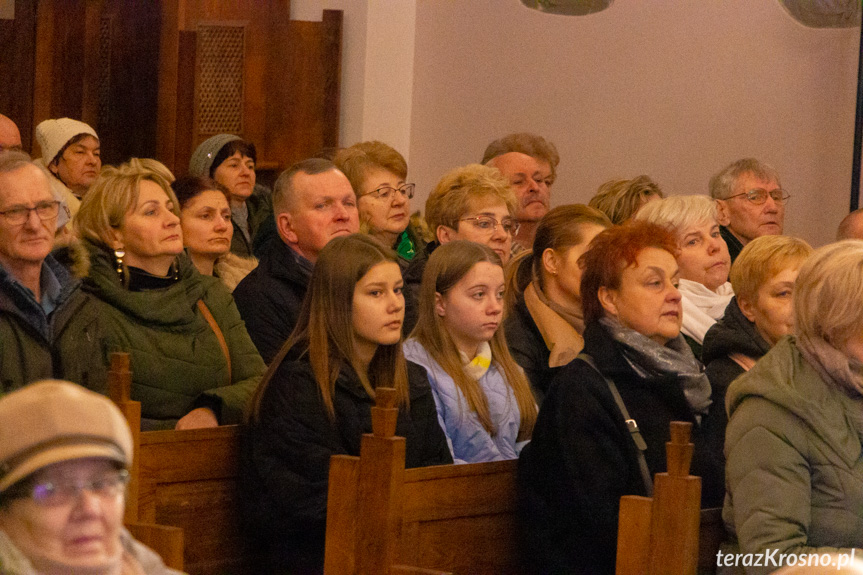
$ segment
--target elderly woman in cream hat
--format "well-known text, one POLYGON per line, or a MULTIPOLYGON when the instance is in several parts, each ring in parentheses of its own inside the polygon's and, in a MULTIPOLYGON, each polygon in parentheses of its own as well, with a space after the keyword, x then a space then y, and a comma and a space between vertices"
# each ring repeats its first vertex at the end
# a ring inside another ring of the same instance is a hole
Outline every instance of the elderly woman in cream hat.
POLYGON ((0 398, 0 572, 4 575, 86 574, 91 575, 179 575, 177 571, 167 568, 154 552, 133 539, 122 525, 125 502, 125 487, 133 453, 131 433, 121 413, 107 398, 62 380, 35 383, 0 398))
POLYGON ((96 131, 86 123, 69 118, 43 120, 36 128, 36 139, 43 155, 36 163, 44 167, 53 175, 52 186, 56 197, 64 201, 73 216, 77 213, 80 201, 98 177, 102 166, 100 142, 96 131))

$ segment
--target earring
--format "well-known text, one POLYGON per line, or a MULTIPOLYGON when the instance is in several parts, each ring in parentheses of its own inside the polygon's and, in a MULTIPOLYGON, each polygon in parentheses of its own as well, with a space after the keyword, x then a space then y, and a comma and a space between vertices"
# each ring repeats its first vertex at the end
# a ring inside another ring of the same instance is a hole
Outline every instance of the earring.
POLYGON ((115 259, 116 271, 120 277, 121 281, 124 279, 124 268, 123 270, 125 251, 122 249, 115 249, 114 252, 115 259))
POLYGON ((172 279, 176 281, 177 280, 179 279, 179 267, 176 258, 172 264, 172 279))

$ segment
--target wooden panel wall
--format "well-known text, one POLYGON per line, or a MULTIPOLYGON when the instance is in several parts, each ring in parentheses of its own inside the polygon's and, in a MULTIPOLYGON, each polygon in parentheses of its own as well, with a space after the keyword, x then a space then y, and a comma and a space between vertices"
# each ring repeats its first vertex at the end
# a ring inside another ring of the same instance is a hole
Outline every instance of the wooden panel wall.
POLYGON ((35 74, 36 14, 35 0, 15 0, 15 20, 0 20, 0 76, 3 80, 0 89, 0 113, 10 117, 18 126, 21 133, 24 150, 30 150, 33 113, 33 83, 35 74))
POLYGON ((198 26, 223 23, 245 26, 245 53, 243 65, 242 137, 256 143, 260 169, 273 173, 338 142, 342 12, 325 11, 323 22, 291 22, 289 0, 164 0, 160 2, 133 0, 16 0, 16 20, 0 21, 0 78, 15 80, 0 82, 0 112, 10 116, 20 127, 25 148, 30 149, 33 130, 41 120, 66 116, 83 120, 95 127, 101 137, 104 163, 118 163, 134 156, 159 158, 180 176, 186 172, 191 151, 210 134, 197 133, 196 78, 199 69, 196 51, 198 26))
POLYGON ((245 54, 243 80, 243 129, 240 136, 257 144, 259 170, 276 172, 325 148, 338 145, 339 102, 342 13, 337 11, 325 11, 323 23, 290 21, 289 0, 241 0, 218 3, 205 0, 181 0, 163 4, 163 22, 160 72, 162 77, 176 78, 176 83, 160 85, 158 126, 160 136, 157 156, 174 168, 177 174, 185 173, 192 150, 211 134, 198 131, 196 104, 196 76, 200 71, 196 50, 198 25, 242 25, 245 29, 245 54))

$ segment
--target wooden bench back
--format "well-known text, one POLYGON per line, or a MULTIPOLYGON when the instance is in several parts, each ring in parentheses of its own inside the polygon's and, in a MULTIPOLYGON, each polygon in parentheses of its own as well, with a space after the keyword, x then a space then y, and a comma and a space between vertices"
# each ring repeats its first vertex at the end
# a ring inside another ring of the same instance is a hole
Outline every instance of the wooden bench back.
MULTIPOLYGON (((516 477, 517 461, 441 466, 404 470, 405 441, 394 435, 397 412, 394 393, 378 388, 377 407, 372 409, 373 433, 362 437, 360 457, 333 456, 330 467, 325 562, 325 575, 371 575, 510 574, 519 572, 516 511, 517 500, 516 477)), ((630 529, 630 536, 648 547, 623 551, 633 554, 632 561, 618 573, 649 573, 651 520, 656 521, 653 533, 674 533, 682 553, 670 564, 676 564, 677 571, 656 571, 673 575, 693 572, 697 563, 705 567, 704 572, 715 571, 715 554, 722 537, 721 517, 718 509, 699 511, 700 479, 682 481, 677 473, 671 481, 674 485, 670 491, 658 474, 658 496, 666 501, 678 495, 685 496, 688 503, 682 517, 662 511, 651 514, 652 500, 648 498, 625 498, 647 506, 648 513, 640 516, 639 523, 623 519, 630 529), (699 522, 704 536, 699 538, 699 522), (692 510, 693 492, 696 507, 692 510)), ((677 461, 672 469, 681 468, 677 461)))
POLYGON ((325 564, 325 575, 412 573, 443 573, 500 574, 517 573, 515 529, 515 481, 516 461, 440 466, 405 470, 405 439, 394 436, 397 413, 394 391, 378 388, 377 407, 372 409, 373 433, 362 437, 360 457, 333 456, 330 467, 325 564))
POLYGON ((140 403, 129 400, 130 374, 127 354, 113 354, 110 381, 111 395, 126 416, 133 433, 135 456, 128 493, 125 521, 135 536, 153 547, 164 557, 178 554, 177 536, 163 543, 165 525, 179 533, 180 565, 173 559, 172 567, 181 568, 193 575, 257 573, 257 558, 252 546, 243 535, 241 520, 239 475, 242 428, 238 426, 223 426, 209 429, 140 432, 140 403))

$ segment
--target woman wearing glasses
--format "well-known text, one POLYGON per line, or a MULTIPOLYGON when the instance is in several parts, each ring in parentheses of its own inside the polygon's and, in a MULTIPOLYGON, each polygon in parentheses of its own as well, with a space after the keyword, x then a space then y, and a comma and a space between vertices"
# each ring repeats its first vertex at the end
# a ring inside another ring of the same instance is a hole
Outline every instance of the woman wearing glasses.
POLYGON ((413 196, 415 185, 407 182, 407 165, 402 155, 390 146, 380 141, 368 141, 340 150, 333 162, 348 178, 357 196, 361 230, 374 236, 387 246, 395 249, 400 258, 400 265, 404 268, 417 254, 422 252, 426 244, 421 232, 411 221, 410 201, 413 196))
POLYGON ((510 260, 513 239, 519 228, 515 215, 517 200, 508 180, 496 168, 475 164, 454 169, 443 176, 427 199, 425 210, 426 221, 435 240, 427 245, 425 251, 413 260, 403 274, 406 285, 406 309, 405 320, 406 334, 416 324, 417 312, 416 302, 424 269, 430 255, 438 246, 456 240, 468 240, 486 245, 496 253, 505 266, 510 260))
POLYGON ((178 571, 167 568, 154 552, 135 540, 123 527, 126 485, 133 454, 132 435, 120 411, 105 397, 64 381, 41 381, 0 398, 0 573, 11 575, 70 574, 107 575, 179 575, 178 571))

